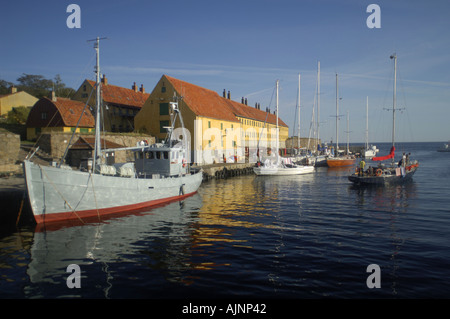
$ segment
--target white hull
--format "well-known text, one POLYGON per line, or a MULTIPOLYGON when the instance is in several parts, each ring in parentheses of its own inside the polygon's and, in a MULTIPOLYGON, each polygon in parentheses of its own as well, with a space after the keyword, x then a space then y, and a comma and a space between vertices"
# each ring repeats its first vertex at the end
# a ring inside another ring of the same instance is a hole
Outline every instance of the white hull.
POLYGON ((304 166, 288 167, 274 166, 272 167, 262 166, 260 167, 254 167, 253 169, 255 174, 258 175, 296 175, 312 173, 314 170, 314 166, 304 166))
POLYGON ((49 166, 41 166, 29 161, 24 160, 24 170, 26 183, 30 204, 37 223, 75 219, 83 220, 85 218, 111 214, 127 211, 133 211, 183 198, 197 191, 202 181, 202 171, 178 177, 162 178, 144 178, 109 176, 49 166))

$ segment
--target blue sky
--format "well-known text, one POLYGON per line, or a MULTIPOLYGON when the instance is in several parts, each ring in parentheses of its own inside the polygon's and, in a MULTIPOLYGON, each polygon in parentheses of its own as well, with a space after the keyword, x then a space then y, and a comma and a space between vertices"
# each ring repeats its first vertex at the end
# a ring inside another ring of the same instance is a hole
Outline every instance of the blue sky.
POLYGON ((250 105, 260 103, 263 109, 270 104, 272 110, 276 107, 272 96, 276 79, 280 80, 280 116, 289 126, 292 135, 297 101, 298 74, 301 73, 301 136, 308 137, 315 95, 318 60, 321 65, 321 77, 320 136, 326 141, 335 140, 336 72, 339 76, 340 118, 339 143, 346 143, 347 137, 346 113, 350 114, 350 142, 363 142, 365 136, 366 97, 369 97, 369 122, 370 142, 391 141, 391 113, 382 109, 392 107, 392 88, 393 62, 388 57, 395 52, 398 57, 398 106, 397 141, 446 141, 450 139, 450 45, 450 2, 443 0, 422 1, 348 0, 239 0, 219 1, 215 0, 113 1, 16 1, 2 2, 0 16, 3 45, 0 54, 0 79, 15 82, 22 73, 43 75, 51 79, 58 73, 67 85, 77 89, 85 78, 94 78, 95 51, 92 44, 86 41, 98 36, 109 38, 101 43, 101 67, 111 84, 129 87, 135 82, 150 92, 164 73, 221 93, 223 89, 230 90, 232 99, 240 101, 241 97, 247 97, 250 105), (67 16, 66 8, 73 2, 81 7, 81 29, 69 29, 66 24, 67 16), (381 29, 371 29, 366 26, 367 6, 372 3, 378 4, 381 10, 381 29))

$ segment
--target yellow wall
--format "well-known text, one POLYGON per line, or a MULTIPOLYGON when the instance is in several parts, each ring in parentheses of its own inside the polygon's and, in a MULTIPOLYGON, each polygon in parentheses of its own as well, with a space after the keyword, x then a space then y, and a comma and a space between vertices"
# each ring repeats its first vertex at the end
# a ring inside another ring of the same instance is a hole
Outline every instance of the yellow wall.
POLYGON ((5 116, 14 107, 24 106, 27 107, 32 107, 38 100, 38 99, 31 95, 23 91, 15 93, 11 94, 10 94, 3 97, 0 97, 0 116, 5 116))
MULTIPOLYGON (((192 151, 200 151, 210 150, 212 155, 216 149, 224 150, 225 156, 236 155, 236 149, 247 147, 254 149, 256 148, 261 130, 264 126, 264 122, 248 119, 238 117, 236 122, 205 117, 196 115, 182 100, 179 105, 183 118, 184 124, 190 135, 190 145, 192 151), (201 137, 194 136, 200 133, 198 128, 201 127, 201 137)), ((161 141, 166 137, 166 131, 160 132, 161 121, 167 121, 167 126, 170 126, 170 115, 160 115, 160 104, 168 103, 173 101, 174 93, 174 89, 170 82, 163 77, 157 84, 140 111, 134 118, 134 124, 136 132, 146 133, 156 137, 161 141)), ((276 125, 270 124, 266 124, 265 129, 265 133, 261 142, 262 146, 275 147, 271 143, 271 139, 275 140, 275 133, 276 125)), ((284 143, 288 136, 288 128, 279 126, 280 147, 284 147, 284 143)), ((181 127, 180 121, 177 121, 175 127, 181 127)), ((216 158, 215 161, 220 161, 220 158, 216 158)))
MULTIPOLYGON (((72 127, 52 127, 36 128, 31 127, 27 128, 27 140, 33 140, 37 138, 41 133, 60 132, 72 132, 76 129, 72 127)), ((95 128, 78 128, 77 127, 76 132, 83 133, 91 133, 95 132, 95 128)))

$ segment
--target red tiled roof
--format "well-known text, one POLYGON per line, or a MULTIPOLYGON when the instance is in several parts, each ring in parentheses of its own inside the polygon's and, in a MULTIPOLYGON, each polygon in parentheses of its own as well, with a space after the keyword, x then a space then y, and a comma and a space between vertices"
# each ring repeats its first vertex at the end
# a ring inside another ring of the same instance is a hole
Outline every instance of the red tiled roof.
MULTIPOLYGON (((178 94, 182 96, 184 101, 195 114, 207 117, 237 122, 238 121, 237 117, 242 117, 263 122, 266 120, 267 112, 243 104, 220 96, 217 92, 197 86, 193 84, 164 75, 167 79, 174 87, 178 94)), ((276 114, 270 114, 267 118, 267 122, 276 125, 276 114)), ((279 126, 283 126, 288 127, 279 117, 279 126)))
MULTIPOLYGON (((128 106, 138 107, 141 108, 150 95, 149 93, 143 93, 139 91, 136 92, 135 90, 117 86, 109 84, 102 84, 101 87, 103 100, 106 102, 128 106)), ((87 80, 92 87, 95 87, 95 81, 87 80)))
MULTIPOLYGON (((51 101, 58 109, 61 115, 63 120, 66 127, 75 127, 80 117, 85 106, 85 103, 78 101, 57 97, 56 101, 51 101)), ((84 127, 95 127, 95 121, 94 117, 90 111, 89 107, 86 107, 83 115, 80 121, 79 126, 84 127)))
POLYGON ((238 120, 229 107, 217 93, 211 90, 186 82, 164 75, 173 86, 180 96, 183 96, 183 100, 195 114, 211 118, 220 119, 229 121, 238 122, 238 120))
POLYGON ((80 120, 85 104, 83 102, 57 97, 56 101, 52 101, 51 99, 44 97, 37 101, 31 110, 27 120, 27 127, 76 127, 76 126, 80 118, 79 127, 95 127, 95 122, 94 118, 88 106, 86 108, 83 115, 80 120), (44 119, 42 115, 44 113, 47 115, 44 119))

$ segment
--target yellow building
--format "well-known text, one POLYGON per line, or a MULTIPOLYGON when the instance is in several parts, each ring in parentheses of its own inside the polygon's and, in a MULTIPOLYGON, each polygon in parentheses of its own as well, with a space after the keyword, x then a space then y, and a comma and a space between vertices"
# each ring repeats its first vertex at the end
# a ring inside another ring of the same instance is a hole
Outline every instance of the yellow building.
POLYGON ((95 132, 95 120, 88 106, 85 109, 85 103, 55 96, 53 92, 51 98, 41 98, 35 103, 30 112, 26 123, 27 131, 27 139, 30 140, 36 139, 41 133, 56 132, 72 132, 76 131, 82 133, 95 132))
MULTIPOLYGON (((110 132, 132 132, 134 129, 133 125, 135 116, 139 111, 149 96, 149 94, 145 92, 143 85, 138 89, 135 82, 130 89, 109 84, 106 75, 102 77, 101 84, 102 101, 104 114, 103 117, 103 130, 110 132)), ((90 80, 85 80, 71 99, 86 102, 90 95, 89 105, 95 108, 96 102, 96 95, 95 82, 90 80)))
POLYGON ((28 107, 32 107, 38 100, 37 98, 31 95, 24 91, 17 91, 17 88, 13 87, 11 89, 11 93, 4 95, 0 95, 0 116, 5 117, 9 111, 11 111, 13 108, 23 106, 28 107))
MULTIPOLYGON (((170 125, 170 102, 178 101, 190 145, 191 155, 191 161, 199 164, 229 161, 251 161, 256 160, 257 149, 266 151, 277 147, 274 143, 276 128, 276 115, 260 110, 258 103, 255 107, 248 106, 244 99, 241 103, 230 100, 230 92, 226 95, 224 90, 223 97, 213 91, 169 76, 163 75, 138 114, 136 115, 134 125, 136 131, 148 133, 162 141, 167 135, 166 127, 170 125)), ((279 118, 279 138, 281 147, 288 136, 288 126, 279 118)), ((180 122, 176 121, 175 128, 181 127, 180 122)))

